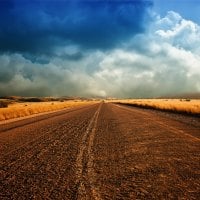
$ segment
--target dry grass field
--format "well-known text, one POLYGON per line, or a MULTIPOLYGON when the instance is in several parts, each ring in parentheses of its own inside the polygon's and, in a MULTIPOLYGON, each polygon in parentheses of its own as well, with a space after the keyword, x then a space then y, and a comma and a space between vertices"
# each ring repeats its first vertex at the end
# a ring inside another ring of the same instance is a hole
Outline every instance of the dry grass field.
POLYGON ((73 108, 79 106, 85 105, 89 104, 88 105, 95 103, 94 101, 90 101, 74 100, 70 100, 66 101, 58 101, 38 102, 24 102, 20 103, 16 102, 12 102, 11 104, 8 104, 8 107, 0 108, 0 121, 11 119, 28 116, 31 115, 45 112, 54 111, 55 111, 66 108, 73 108))
POLYGON ((115 100, 115 102, 132 105, 137 107, 150 108, 159 110, 170 111, 180 113, 195 114, 200 114, 200 100, 180 99, 127 99, 125 100, 115 100))
MULTIPOLYGON (((25 117, 31 115, 45 112, 54 111, 66 108, 73 108, 78 106, 90 104, 95 103, 95 101, 83 100, 66 100, 68 101, 62 100, 52 101, 51 99, 47 101, 46 99, 41 99, 41 101, 35 102, 29 102, 29 98, 22 101, 18 101, 20 100, 15 98, 14 100, 6 100, 4 99, 0 100, 2 103, 3 101, 2 107, 0 109, 0 121, 22 117, 25 117), (5 102, 7 102, 9 104, 7 105, 5 102), (4 102, 6 104, 4 108, 4 102)), ((107 100, 107 102, 112 102, 121 103, 138 107, 149 108, 160 110, 169 111, 180 113, 195 114, 200 114, 200 100, 180 99, 124 99, 118 100, 107 100)))

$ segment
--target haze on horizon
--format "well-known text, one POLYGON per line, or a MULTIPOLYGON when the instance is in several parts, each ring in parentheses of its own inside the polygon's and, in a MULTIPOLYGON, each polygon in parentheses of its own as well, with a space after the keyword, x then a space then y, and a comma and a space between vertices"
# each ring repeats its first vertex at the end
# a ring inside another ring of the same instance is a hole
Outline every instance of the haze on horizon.
POLYGON ((199 14, 200 6, 200 1, 196 0, 99 0, 50 0, 46 1, 40 0, 1 0, 0 5, 0 96, 10 95, 25 96, 83 96, 87 97, 96 96, 106 97, 110 96, 122 98, 132 97, 136 98, 175 95, 185 93, 200 93, 200 18, 199 14))

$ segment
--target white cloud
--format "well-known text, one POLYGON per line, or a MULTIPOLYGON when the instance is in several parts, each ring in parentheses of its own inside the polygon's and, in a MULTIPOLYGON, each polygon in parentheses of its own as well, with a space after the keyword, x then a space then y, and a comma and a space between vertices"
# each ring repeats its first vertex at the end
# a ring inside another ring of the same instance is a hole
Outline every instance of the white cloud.
POLYGON ((135 38, 123 49, 114 50, 107 55, 100 63, 101 70, 96 73, 96 75, 100 80, 101 84, 107 87, 108 94, 123 96, 159 96, 167 94, 175 94, 187 92, 200 92, 200 55, 198 50, 200 46, 200 26, 191 21, 188 21, 184 19, 178 14, 174 12, 169 12, 165 18, 156 17, 154 24, 151 28, 148 33, 139 36, 135 38))
POLYGON ((161 40, 163 40, 171 44, 180 48, 183 48, 196 53, 200 53, 200 26, 189 20, 187 20, 183 19, 180 15, 172 11, 170 11, 166 16, 166 17, 159 19, 156 23, 156 28, 159 30, 156 30, 156 34, 158 34, 161 38, 161 40))
POLYGON ((82 50, 77 47, 72 46, 57 50, 58 57, 52 58, 48 64, 33 63, 29 60, 18 54, 0 55, 0 93, 7 95, 32 95, 30 96, 40 95, 44 96, 55 95, 103 96, 130 97, 143 97, 158 96, 188 92, 200 92, 200 26, 191 21, 185 20, 178 13, 170 12, 163 18, 156 16, 154 21, 148 32, 133 38, 128 44, 124 44, 124 47, 120 49, 114 49, 107 52, 96 51, 92 52, 81 52, 83 56, 81 59, 69 59, 69 55, 73 55, 82 50), (66 53, 68 57, 64 59, 66 53))

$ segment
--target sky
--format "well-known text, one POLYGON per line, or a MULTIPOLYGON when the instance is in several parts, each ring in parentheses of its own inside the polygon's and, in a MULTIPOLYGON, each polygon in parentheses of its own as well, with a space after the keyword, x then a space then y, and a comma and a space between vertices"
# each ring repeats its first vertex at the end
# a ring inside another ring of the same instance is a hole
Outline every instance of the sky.
POLYGON ((70 96, 93 97, 140 98, 147 98, 200 92, 200 17, 198 13, 200 9, 200 0, 194 0, 0 0, 0 96, 70 96))

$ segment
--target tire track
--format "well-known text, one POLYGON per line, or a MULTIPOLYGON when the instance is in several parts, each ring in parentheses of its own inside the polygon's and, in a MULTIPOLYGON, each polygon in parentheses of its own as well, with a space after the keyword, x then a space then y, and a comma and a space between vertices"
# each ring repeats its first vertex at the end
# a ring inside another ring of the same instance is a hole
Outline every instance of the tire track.
POLYGON ((89 199, 100 200, 101 198, 99 191, 95 188, 94 184, 95 174, 93 167, 93 163, 94 157, 92 152, 92 148, 95 135, 96 128, 98 121, 99 114, 102 106, 102 104, 100 104, 99 108, 98 108, 90 122, 87 129, 82 138, 82 140, 79 148, 79 152, 77 156, 76 163, 77 172, 76 175, 77 179, 76 183, 78 187, 77 188, 77 194, 76 199, 81 200, 87 200, 89 199))
MULTIPOLYGON (((54 186, 56 185, 60 185, 60 184, 63 180, 64 175, 67 171, 67 169, 64 169, 62 173, 61 172, 60 176, 51 188, 49 192, 48 198, 49 197, 50 199, 55 189, 54 186)), ((73 135, 73 138, 70 139, 72 140, 68 140, 68 144, 66 148, 64 149, 67 151, 71 149, 74 144, 75 141, 80 137, 81 137, 81 133, 80 130, 73 135)), ((85 122, 82 124, 84 128, 84 124, 85 124, 87 123, 85 122)), ((62 163, 59 164, 62 166, 62 163)), ((65 138, 61 138, 62 140, 65 138)))

